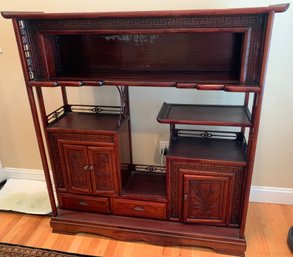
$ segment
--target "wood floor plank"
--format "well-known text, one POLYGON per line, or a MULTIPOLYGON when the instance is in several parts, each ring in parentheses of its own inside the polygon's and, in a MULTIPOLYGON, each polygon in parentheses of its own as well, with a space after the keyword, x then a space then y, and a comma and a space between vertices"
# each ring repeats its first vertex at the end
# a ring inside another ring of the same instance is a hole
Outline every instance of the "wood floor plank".
POLYGON ((8 230, 6 234, 2 239, 5 242, 9 242, 13 241, 13 243, 17 244, 26 245, 28 240, 32 234, 37 228, 41 222, 42 221, 40 217, 38 216, 26 215, 22 215, 20 219, 15 222, 13 226, 8 230))
POLYGON ((7 234, 7 233, 11 228, 15 226, 15 223, 19 221, 20 220, 22 216, 20 215, 15 214, 6 212, 2 212, 0 216, 1 217, 0 222, 0 241, 3 241, 3 239, 7 234))
POLYGON ((293 226, 293 210, 292 206, 286 205, 279 205, 279 206, 282 210, 284 214, 284 217, 286 222, 286 226, 291 227, 289 226, 293 226))
POLYGON ((103 255, 105 257, 113 257, 116 249, 117 247, 117 241, 115 240, 109 240, 107 246, 107 247, 103 255))
MULTIPOLYGON (((24 245, 42 248, 50 248, 56 250, 65 251, 104 257, 135 257, 139 256, 156 257, 226 257, 230 255, 218 254, 209 249, 194 247, 179 247, 175 246, 169 247, 152 245, 141 242, 127 242, 119 241, 96 235, 82 234, 71 235, 52 233, 50 225, 50 218, 42 216, 36 216, 4 212, 0 212, 0 241, 4 242, 24 245)), ((286 243, 288 230, 293 223, 293 206, 254 203, 250 203, 249 208, 246 231, 247 246, 246 257, 287 257, 292 256, 286 243)))
POLYGON ((280 206, 275 206, 272 209, 272 205, 262 205, 260 211, 259 211, 263 217, 261 223, 262 221, 262 226, 264 230, 265 235, 265 239, 269 248, 270 256, 275 257, 281 256, 284 257, 288 257, 292 256, 292 255, 288 248, 286 243, 287 241, 287 235, 289 227, 287 223, 285 218, 286 214, 280 206))
POLYGON ((248 248, 247 246, 246 255, 247 256, 269 257, 270 257, 270 254, 265 237, 264 229, 261 222, 262 218, 260 213, 259 210, 259 206, 254 204, 250 204, 249 209, 246 230, 246 237, 248 248))
POLYGON ((94 235, 84 234, 81 233, 74 236, 74 239, 68 251, 82 254, 95 255, 99 256, 99 255, 103 254, 105 250, 103 246, 106 245, 103 241, 104 239, 94 235))
POLYGON ((172 255, 172 247, 163 247, 162 252, 162 256, 167 257, 171 257, 172 255))
POLYGON ((51 234, 50 222, 50 218, 48 217, 45 218, 41 217, 40 216, 40 221, 38 226, 36 228, 33 233, 32 232, 26 243, 28 245, 30 245, 34 247, 42 247, 50 234, 51 234))

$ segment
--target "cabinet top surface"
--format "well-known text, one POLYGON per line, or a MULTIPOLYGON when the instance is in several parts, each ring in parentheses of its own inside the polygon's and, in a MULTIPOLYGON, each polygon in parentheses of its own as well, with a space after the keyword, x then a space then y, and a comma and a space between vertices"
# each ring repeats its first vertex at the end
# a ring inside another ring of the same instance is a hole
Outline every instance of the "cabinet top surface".
POLYGON ((13 12, 5 11, 1 13, 4 18, 17 18, 40 19, 77 18, 75 19, 84 18, 88 18, 111 17, 117 16, 122 17, 142 17, 149 16, 147 17, 156 16, 171 16, 202 15, 206 15, 243 14, 259 14, 273 12, 282 12, 286 11, 289 7, 289 3, 281 4, 264 7, 238 8, 228 9, 213 9, 191 10, 177 10, 155 11, 143 11, 121 12, 106 12, 94 13, 90 12, 80 13, 54 13, 32 12, 13 12))
POLYGON ((72 112, 70 113, 66 113, 63 117, 52 124, 46 129, 49 131, 59 130, 80 131, 107 131, 116 132, 121 128, 118 126, 119 114, 96 114, 96 115, 84 113, 76 113, 72 112))

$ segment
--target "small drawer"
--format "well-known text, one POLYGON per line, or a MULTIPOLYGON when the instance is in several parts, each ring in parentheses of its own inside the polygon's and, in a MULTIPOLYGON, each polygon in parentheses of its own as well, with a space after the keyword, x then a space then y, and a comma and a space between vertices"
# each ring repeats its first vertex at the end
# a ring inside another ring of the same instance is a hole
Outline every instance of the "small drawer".
POLYGON ((117 199, 112 199, 112 207, 113 213, 117 215, 132 216, 149 218, 158 219, 166 219, 166 203, 150 202, 141 201, 124 199, 119 199, 115 198, 117 199))
POLYGON ((60 208, 65 209, 67 209, 85 211, 103 213, 110 213, 109 202, 108 198, 104 197, 97 197, 83 196, 68 194, 59 194, 59 198, 60 208))

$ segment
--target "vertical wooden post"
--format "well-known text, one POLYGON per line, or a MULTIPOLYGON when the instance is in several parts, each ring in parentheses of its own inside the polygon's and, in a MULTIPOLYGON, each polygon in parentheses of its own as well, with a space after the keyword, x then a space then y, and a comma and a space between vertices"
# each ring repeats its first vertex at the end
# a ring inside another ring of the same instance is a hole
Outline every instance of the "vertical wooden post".
POLYGON ((274 11, 270 11, 268 17, 265 38, 265 43, 262 63, 261 70, 260 79, 260 83, 261 91, 255 95, 252 113, 252 126, 250 130, 249 140, 248 145, 247 159, 249 160, 247 168, 247 176, 245 188, 244 200, 243 213, 240 226, 240 237, 244 237, 244 234, 247 216, 249 199, 253 171, 257 142, 260 120, 261 110, 265 79, 269 49, 271 35, 272 31, 272 27, 274 18, 274 11))
POLYGON ((66 87, 62 86, 61 87, 62 98, 63 102, 64 108, 65 111, 69 111, 68 104, 68 99, 66 89, 66 87))
POLYGON ((130 161, 131 165, 130 163, 131 169, 135 168, 133 166, 133 158, 132 145, 131 128, 131 121, 130 116, 131 118, 130 111, 130 105, 129 94, 129 90, 128 86, 124 86, 126 87, 126 104, 128 109, 127 112, 129 119, 128 118, 129 134, 129 141, 130 157, 130 161))
POLYGON ((51 181, 47 159, 44 145, 40 126, 37 110, 36 103, 34 97, 33 89, 27 84, 30 79, 29 75, 27 70, 25 57, 23 48, 21 44, 22 41, 18 25, 18 21, 15 19, 13 19, 13 25, 15 33, 17 39, 17 43, 19 51, 22 67, 24 75, 29 102, 33 119, 38 144, 41 157, 41 159, 44 171, 45 178, 47 186, 49 197, 50 202, 52 210, 52 216, 57 216, 57 209, 51 181))
POLYGON ((31 87, 27 87, 27 89, 31 111, 33 118, 33 120, 37 137, 38 144, 42 162, 46 182, 50 201, 52 209, 52 216, 57 216, 57 209, 55 201, 51 179, 49 168, 48 164, 42 135, 40 125, 39 123, 37 110, 33 92, 33 90, 31 87))
MULTIPOLYGON (((249 100, 250 96, 250 94, 251 93, 247 92, 245 94, 244 102, 244 106, 248 107, 249 100)), ((241 127, 241 132, 244 136, 245 133, 245 129, 247 129, 245 127, 241 127)))

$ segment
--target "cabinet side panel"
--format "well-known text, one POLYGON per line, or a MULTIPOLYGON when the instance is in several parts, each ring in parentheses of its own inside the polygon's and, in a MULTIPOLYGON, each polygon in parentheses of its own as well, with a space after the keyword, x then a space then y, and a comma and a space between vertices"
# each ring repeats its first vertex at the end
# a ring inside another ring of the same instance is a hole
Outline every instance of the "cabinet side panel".
POLYGON ((53 176, 57 190, 61 191, 65 191, 67 187, 66 185, 67 177, 65 173, 66 169, 61 160, 61 156, 63 155, 62 150, 63 149, 59 149, 57 139, 54 135, 49 133, 48 136, 50 147, 52 149, 51 154, 51 163, 53 174, 53 176))

